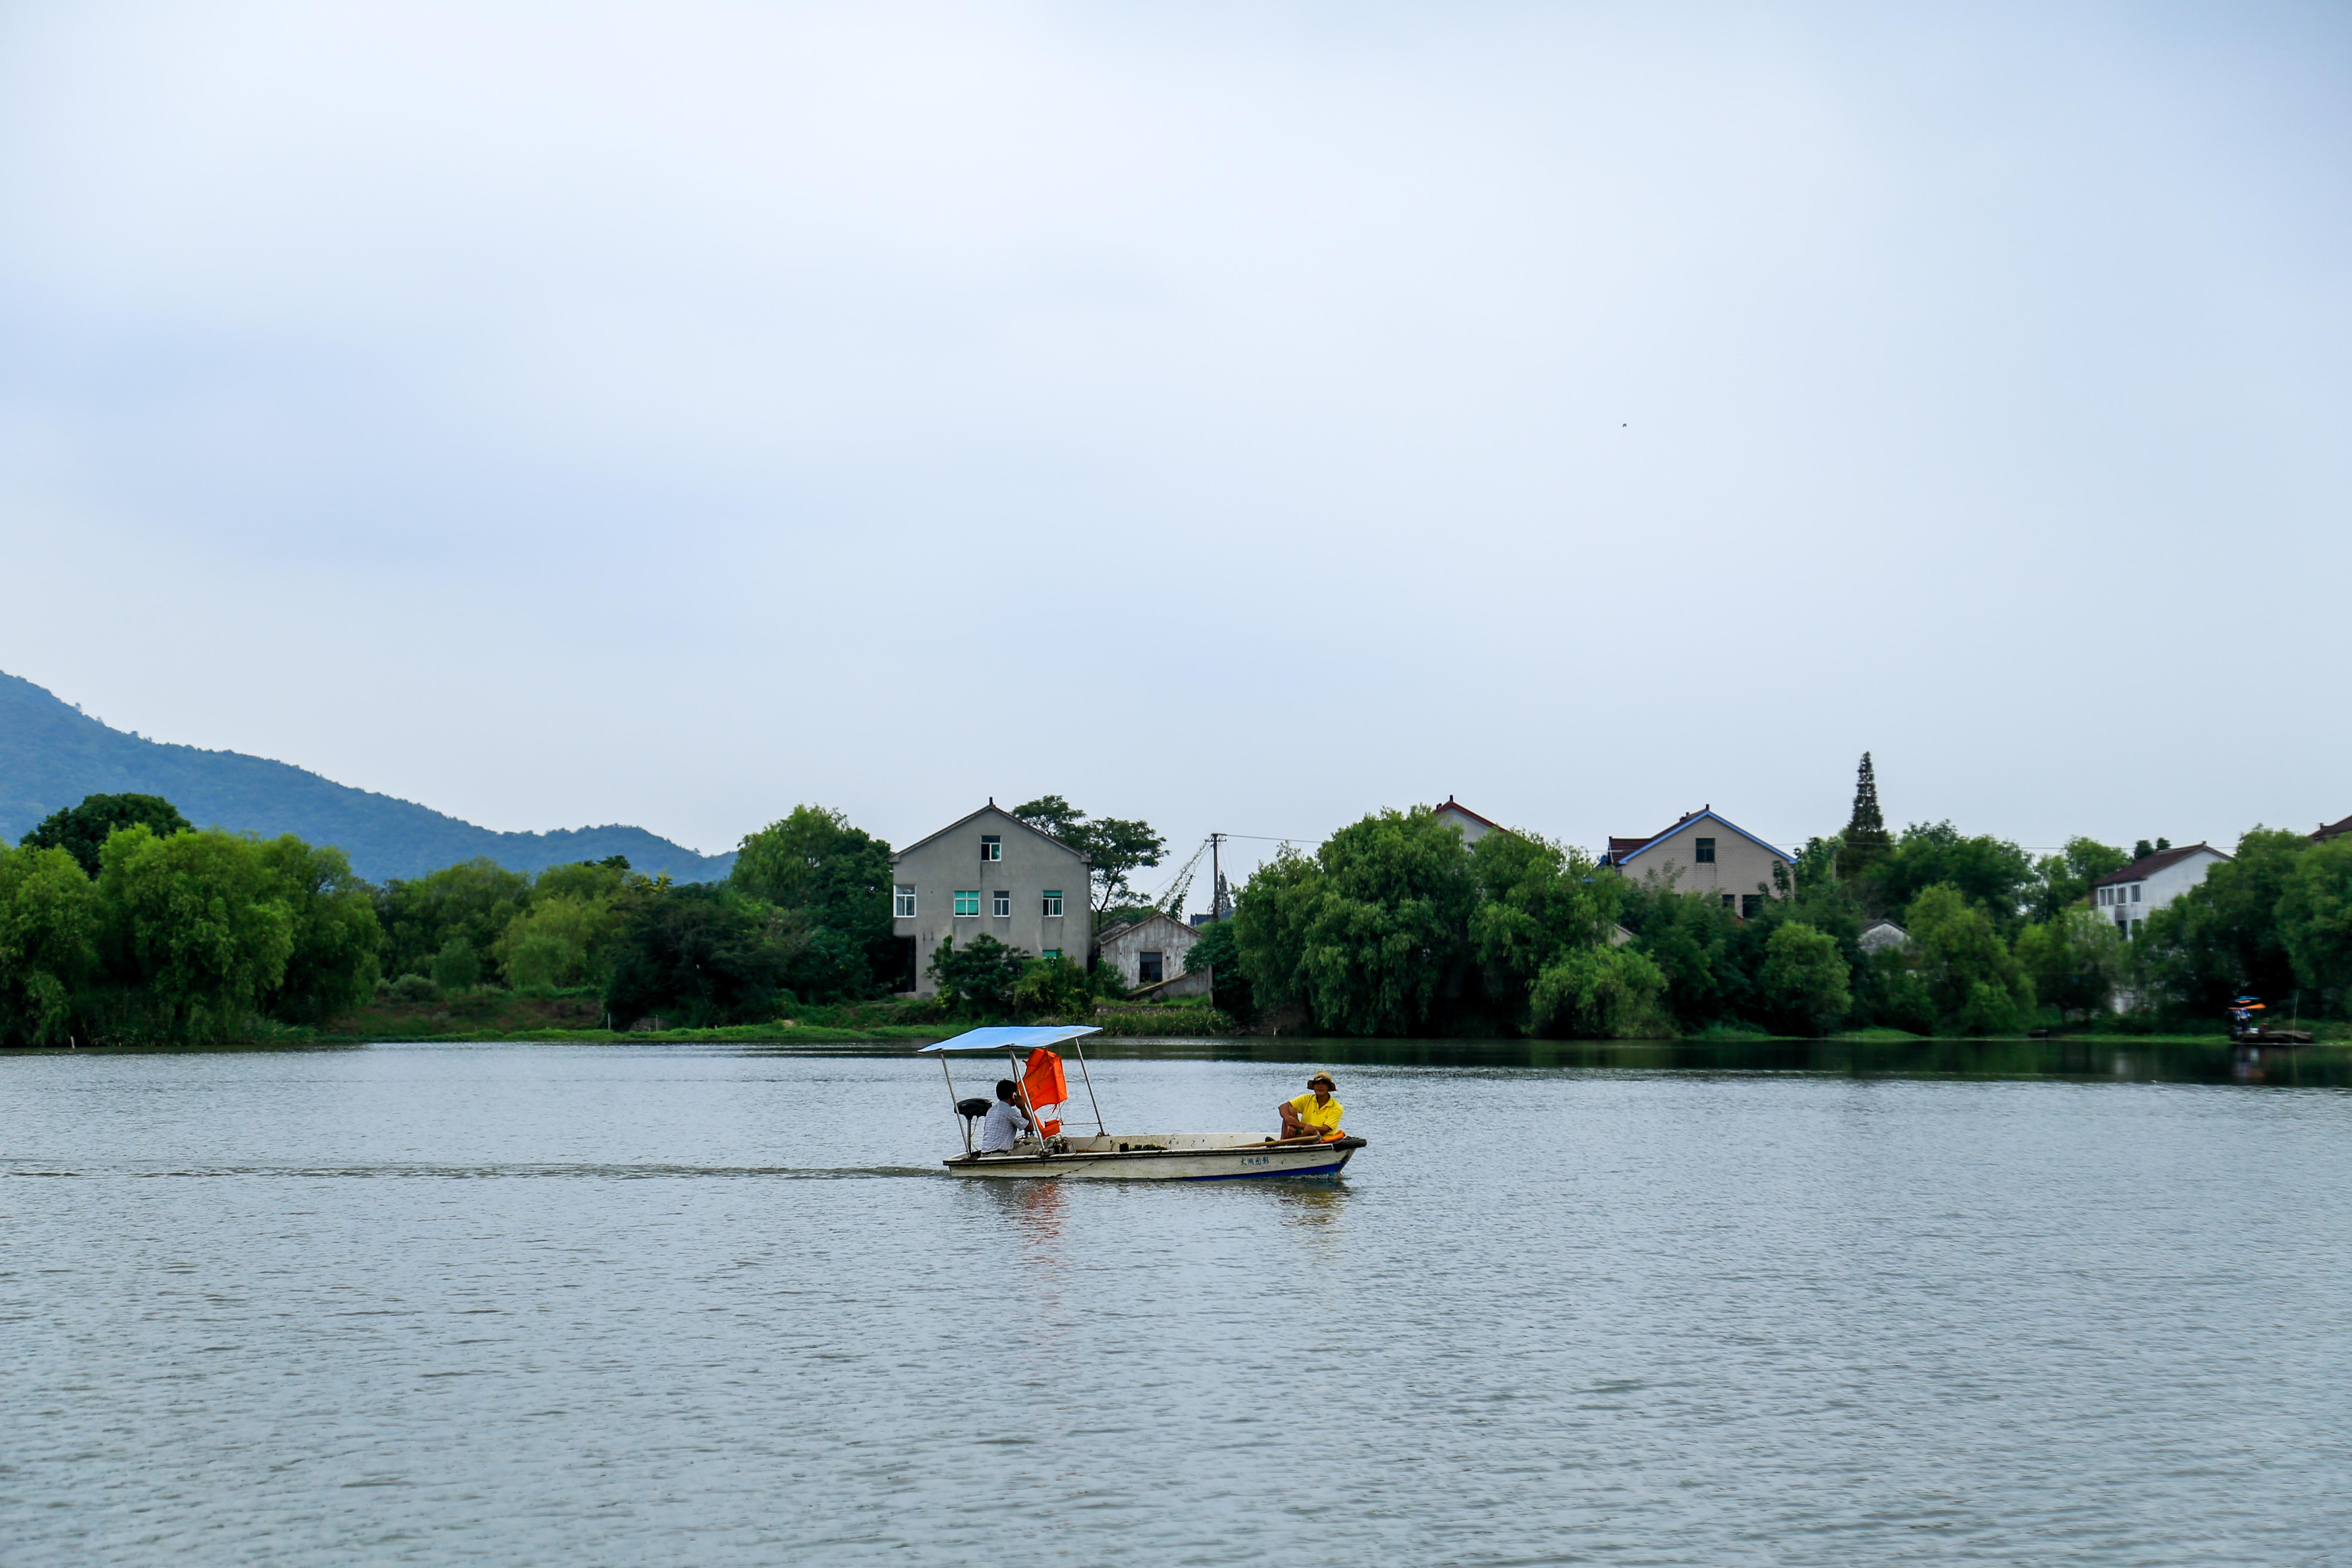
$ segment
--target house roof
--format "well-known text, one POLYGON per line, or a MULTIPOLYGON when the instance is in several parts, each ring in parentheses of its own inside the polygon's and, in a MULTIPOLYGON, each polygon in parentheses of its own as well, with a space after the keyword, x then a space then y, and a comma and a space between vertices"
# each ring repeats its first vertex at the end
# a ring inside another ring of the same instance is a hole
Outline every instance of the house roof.
POLYGON ((1502 832, 1508 831, 1497 824, 1459 803, 1450 793, 1445 801, 1433 809, 1434 814, 1442 814, 1449 811, 1457 813, 1494 831, 1502 832))
POLYGON ((967 826, 982 817, 992 816, 1067 853, 1076 856, 1086 864, 1083 853, 1061 840, 1034 827, 995 805, 992 797, 988 805, 961 819, 894 852, 892 858, 894 866, 900 858, 928 844, 967 826))
POLYGON ((2322 825, 2312 837, 2315 842, 2352 833, 2352 815, 2332 825, 2322 825))
POLYGON ((1144 920, 1122 923, 1097 935, 1097 946, 1107 948, 1114 944, 1136 939, 1150 932, 1155 925, 1166 926, 1170 934, 1192 941, 1198 940, 1200 932, 1186 923, 1172 919, 1162 912, 1155 911, 1144 920))
POLYGON ((1696 812, 1685 814, 1675 825, 1645 839, 1610 837, 1607 862, 1622 868, 1627 860, 1702 820, 1708 820, 1763 848, 1775 857, 1794 866, 1794 858, 1712 811, 1711 806, 1705 806, 1696 812))
POLYGON ((2194 845, 2176 847, 2154 853, 2095 880, 2091 885, 2094 889, 2113 884, 2138 881, 2200 852, 2212 855, 2222 860, 2230 860, 2231 857, 2201 842, 2194 845))

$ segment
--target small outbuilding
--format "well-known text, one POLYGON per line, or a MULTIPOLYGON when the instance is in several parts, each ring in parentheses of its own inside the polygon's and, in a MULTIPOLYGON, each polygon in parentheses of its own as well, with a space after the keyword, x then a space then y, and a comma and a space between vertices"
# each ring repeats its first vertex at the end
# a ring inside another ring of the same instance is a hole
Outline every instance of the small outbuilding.
POLYGON ((1891 920, 1878 919, 1867 923, 1858 937, 1857 945, 1866 953, 1874 953, 1889 949, 1908 945, 1911 940, 1906 929, 1891 920))
POLYGON ((1200 930, 1156 911, 1144 920, 1107 929, 1100 934, 1097 948, 1097 963, 1117 969, 1129 989, 1160 985, 1183 973, 1187 955, 1202 937, 1200 930))

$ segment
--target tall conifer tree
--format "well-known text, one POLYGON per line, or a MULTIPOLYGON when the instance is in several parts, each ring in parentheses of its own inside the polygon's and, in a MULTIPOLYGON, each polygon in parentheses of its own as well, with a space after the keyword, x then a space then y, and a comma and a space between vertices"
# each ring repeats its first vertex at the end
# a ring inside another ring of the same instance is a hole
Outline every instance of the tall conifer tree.
POLYGON ((1860 762, 1851 819, 1843 833, 1843 848, 1838 859, 1841 875, 1849 879, 1859 876, 1891 847, 1892 841, 1885 824, 1877 796, 1872 756, 1865 751, 1860 762))

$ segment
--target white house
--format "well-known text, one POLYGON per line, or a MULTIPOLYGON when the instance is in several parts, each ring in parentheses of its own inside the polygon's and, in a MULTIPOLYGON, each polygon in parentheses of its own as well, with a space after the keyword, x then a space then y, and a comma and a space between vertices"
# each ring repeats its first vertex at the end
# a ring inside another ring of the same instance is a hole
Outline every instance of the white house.
POLYGON ((2114 921, 2120 933, 2128 939, 2137 935, 2147 916, 2201 882, 2214 866, 2231 860, 2232 857, 2201 843, 2159 850, 2095 881, 2092 894, 2098 914, 2114 921))

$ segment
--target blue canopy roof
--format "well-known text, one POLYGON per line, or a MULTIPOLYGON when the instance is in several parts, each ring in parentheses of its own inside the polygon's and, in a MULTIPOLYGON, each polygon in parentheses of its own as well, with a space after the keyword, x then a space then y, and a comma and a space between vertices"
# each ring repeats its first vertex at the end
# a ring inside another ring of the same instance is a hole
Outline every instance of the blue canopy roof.
POLYGON ((1035 1048, 1048 1047, 1099 1031, 1097 1026, 1004 1026, 975 1029, 952 1038, 919 1047, 917 1054, 1035 1048))

